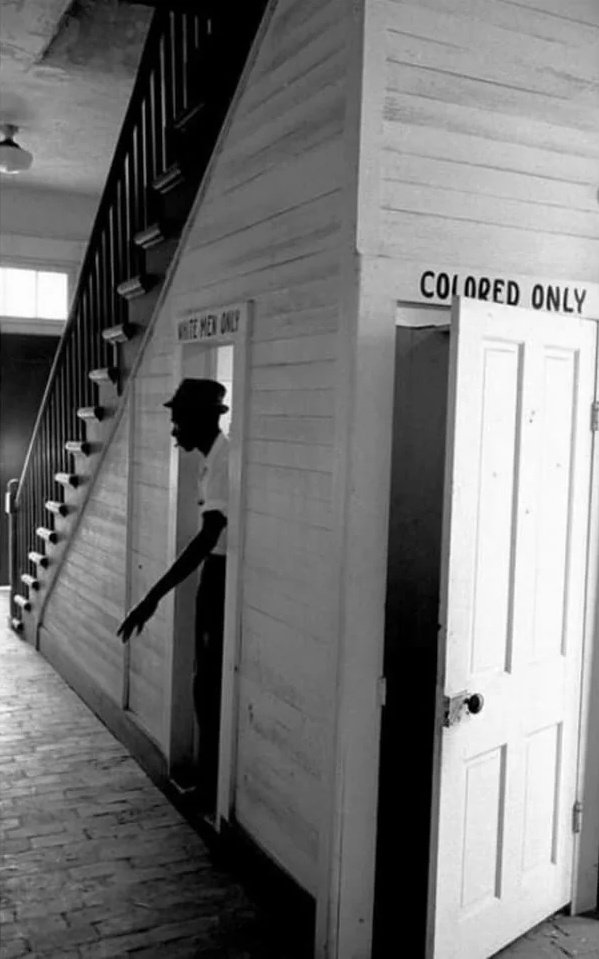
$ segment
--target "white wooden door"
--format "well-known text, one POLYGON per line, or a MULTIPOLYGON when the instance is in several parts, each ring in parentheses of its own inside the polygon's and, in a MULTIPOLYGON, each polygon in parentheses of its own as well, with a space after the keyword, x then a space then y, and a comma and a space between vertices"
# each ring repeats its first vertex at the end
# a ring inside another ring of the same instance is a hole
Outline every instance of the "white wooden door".
POLYGON ((440 732, 439 814, 433 870, 434 930, 430 952, 436 959, 485 959, 570 900, 573 851, 572 816, 576 785, 584 599, 592 441, 591 408, 594 395, 596 323, 467 300, 459 303, 452 318, 442 591, 441 602, 441 686, 447 698, 481 694, 484 708, 476 714, 463 707, 454 723, 440 732))

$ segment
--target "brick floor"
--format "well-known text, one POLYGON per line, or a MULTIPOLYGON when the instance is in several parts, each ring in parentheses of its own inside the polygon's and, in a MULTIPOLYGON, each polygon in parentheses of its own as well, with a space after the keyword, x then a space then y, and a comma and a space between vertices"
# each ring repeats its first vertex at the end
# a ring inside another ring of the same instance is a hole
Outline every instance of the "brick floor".
POLYGON ((22 956, 67 959, 194 957, 201 959, 296 959, 275 940, 269 919, 233 877, 215 863, 203 841, 147 777, 132 758, 43 659, 5 627, 4 603, 0 603, 0 764, 1 866, 0 959, 17 959, 22 956))
POLYGON ((497 955, 494 959, 599 959, 599 922, 597 917, 585 916, 570 917, 561 915, 554 917, 536 928, 497 955))
MULTIPOLYGON (((274 936, 271 918, 226 871, 216 866, 201 838, 149 780, 126 751, 39 655, 5 628, 5 604, 0 597, 0 816, 2 861, 0 865, 0 959, 34 956, 43 959, 110 959, 115 956, 142 959, 309 959, 274 936)), ((497 955, 497 959, 599 959, 599 922, 592 917, 557 917, 549 920, 497 955)), ((395 943, 389 959, 415 959, 402 954, 395 943)))

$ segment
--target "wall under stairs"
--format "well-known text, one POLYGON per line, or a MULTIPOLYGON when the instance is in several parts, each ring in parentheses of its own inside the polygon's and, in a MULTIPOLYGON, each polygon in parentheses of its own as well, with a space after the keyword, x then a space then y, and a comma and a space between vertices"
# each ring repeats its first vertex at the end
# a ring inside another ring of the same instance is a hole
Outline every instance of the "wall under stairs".
POLYGON ((349 21, 342 0, 279 0, 262 37, 189 222, 179 257, 128 394, 130 405, 106 456, 59 580, 44 611, 40 648, 49 655, 58 647, 107 692, 115 712, 126 689, 128 721, 142 731, 168 761, 167 662, 173 638, 172 606, 166 600, 143 635, 132 639, 126 660, 113 635, 120 613, 141 597, 167 564, 171 449, 168 411, 161 406, 174 386, 173 306, 179 296, 192 294, 199 306, 252 300, 254 317, 246 414, 247 502, 244 518, 242 633, 239 697, 238 759, 235 774, 235 818, 245 831, 305 889, 315 895, 321 879, 324 800, 335 703, 332 695, 338 639, 339 539, 335 524, 339 501, 338 453, 343 441, 343 423, 337 418, 340 355, 345 334, 342 315, 344 238, 346 168, 344 150, 349 21), (79 584, 83 590, 77 615, 69 616, 79 584), (88 570, 94 536, 100 551, 88 570), (87 615, 95 620, 88 636, 84 628, 87 615))

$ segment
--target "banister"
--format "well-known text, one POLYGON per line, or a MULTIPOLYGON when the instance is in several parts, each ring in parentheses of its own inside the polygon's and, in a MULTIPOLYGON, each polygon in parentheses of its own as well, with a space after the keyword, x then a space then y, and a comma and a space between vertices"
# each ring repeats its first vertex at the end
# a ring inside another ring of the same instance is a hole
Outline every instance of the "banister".
POLYGON ((18 503, 29 465, 39 426, 44 416, 57 372, 73 328, 79 316, 79 303, 85 289, 93 259, 97 253, 96 244, 103 228, 105 215, 112 202, 114 185, 122 173, 119 158, 126 153, 133 115, 137 111, 142 100, 141 93, 146 90, 150 76, 155 64, 156 49, 162 39, 165 23, 170 19, 170 11, 158 8, 152 17, 133 89, 113 155, 107 179, 98 207, 83 260, 79 270, 67 320, 56 351, 33 429, 18 487, 16 499, 18 503))
MULTIPOLYGON (((103 441, 96 442, 97 430, 109 437, 111 428, 103 426, 104 401, 94 397, 98 382, 107 378, 96 374, 110 369, 121 398, 115 411, 117 420, 130 384, 126 378, 140 359, 135 353, 122 358, 123 345, 112 360, 108 358, 122 338, 120 332, 135 315, 131 328, 147 334, 154 300, 126 301, 132 292, 142 298, 152 285, 142 267, 148 252, 133 239, 154 224, 160 213, 180 224, 211 156, 204 143, 214 146, 235 88, 266 5, 266 0, 246 0, 236 11, 230 34, 228 4, 180 2, 173 11, 170 0, 153 14, 131 96, 77 280, 68 316, 52 364, 16 491, 11 491, 12 550, 11 612, 15 612, 15 590, 19 572, 31 586, 30 564, 41 565, 49 544, 58 543, 57 551, 50 546, 48 560, 49 574, 40 578, 39 597, 31 594, 20 612, 34 610, 41 616, 77 522, 77 504, 83 503, 93 472, 82 472, 84 486, 79 490, 78 475, 69 457, 81 453, 82 435, 92 442, 101 462, 103 441), (171 201, 172 214, 159 184, 182 148, 181 137, 199 136, 195 126, 186 127, 193 97, 212 105, 203 129, 203 146, 192 169, 181 160, 183 192, 171 201), (223 67, 222 74, 194 68, 202 55, 216 69, 223 67), (56 482, 65 488, 58 494, 56 482)), ((24 628, 22 616, 12 619, 13 628, 24 628)), ((165 268, 163 264, 155 272, 164 279, 165 268)))

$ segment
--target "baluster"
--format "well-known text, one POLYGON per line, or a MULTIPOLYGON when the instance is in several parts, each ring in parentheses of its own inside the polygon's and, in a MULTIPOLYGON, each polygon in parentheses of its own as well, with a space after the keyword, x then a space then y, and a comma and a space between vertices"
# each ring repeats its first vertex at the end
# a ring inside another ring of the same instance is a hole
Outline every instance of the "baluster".
POLYGON ((117 323, 116 292, 116 288, 115 253, 113 241, 112 218, 113 209, 112 204, 106 212, 105 234, 106 238, 106 256, 107 260, 106 265, 107 274, 106 275, 107 293, 106 297, 107 307, 106 314, 102 317, 101 331, 117 323))
MULTIPOLYGON (((32 484, 36 493, 36 500, 34 529, 38 527, 37 517, 43 515, 44 510, 43 489, 41 478, 41 455, 40 444, 38 441, 35 447, 33 461, 32 484)), ((33 535, 33 529, 29 536, 33 535)))
POLYGON ((99 366, 106 366, 108 354, 107 345, 101 335, 103 329, 111 324, 112 291, 111 278, 108 222, 105 221, 102 233, 102 273, 103 309, 97 331, 98 348, 100 360, 99 366))
POLYGON ((119 323, 121 318, 121 299, 117 292, 117 288, 121 279, 119 275, 119 244, 115 203, 114 197, 107 215, 108 219, 108 232, 110 240, 110 283, 111 293, 110 297, 111 309, 111 323, 108 325, 115 325, 119 323))
MULTIPOLYGON (((82 343, 80 321, 81 323, 81 316, 82 304, 80 299, 77 306, 77 312, 74 323, 73 330, 73 335, 74 379, 75 383, 73 400, 74 408, 74 413, 80 407, 84 405, 83 388, 84 364, 81 347, 82 343)), ((75 417, 73 420, 73 438, 77 438, 77 422, 75 417)))
POLYGON ((172 11, 169 11, 164 47, 165 53, 165 125, 167 130, 171 123, 175 114, 175 96, 176 88, 174 56, 174 15, 172 11))
MULTIPOLYGON (((139 121, 135 129, 135 146, 134 153, 135 159, 134 174, 136 209, 134 234, 147 227, 145 194, 146 194, 144 151, 145 136, 144 129, 145 112, 143 106, 140 110, 139 121)), ((139 257, 137 255, 137 248, 135 244, 134 249, 137 259, 136 272, 140 271, 139 257)))
POLYGON ((88 334, 89 318, 89 304, 91 295, 92 277, 90 274, 86 287, 81 297, 80 312, 78 319, 82 380, 82 399, 81 406, 90 405, 90 401, 91 392, 88 374, 92 368, 88 334))
MULTIPOLYGON (((39 492, 35 480, 35 449, 30 460, 30 461, 27 475, 31 490, 32 512, 33 521, 31 525, 34 528, 39 514, 39 492)), ((27 562, 25 565, 20 567, 20 573, 27 571, 27 562)))
POLYGON ((49 428, 48 423, 48 406, 46 406, 43 417, 42 428, 41 451, 40 473, 41 497, 44 503, 46 499, 46 491, 45 470, 48 457, 48 432, 49 428))
POLYGON ((64 354, 63 361, 58 370, 56 395, 57 397, 57 424, 55 449, 54 472, 62 470, 62 438, 64 427, 64 375, 65 371, 64 362, 64 354))
POLYGON ((168 110, 167 87, 167 79, 169 71, 168 58, 168 52, 169 46, 166 37, 162 36, 160 45, 159 68, 159 84, 161 108, 160 115, 160 134, 162 165, 163 171, 168 168, 170 161, 170 157, 166 133, 166 129, 169 119, 168 110))
POLYGON ((189 16, 185 11, 179 14, 180 20, 180 45, 178 53, 178 60, 180 68, 181 86, 181 97, 180 110, 185 111, 190 106, 188 83, 189 49, 190 39, 190 29, 189 16))
POLYGON ((175 11, 173 14, 173 53, 174 75, 174 117, 178 116, 183 110, 185 105, 185 85, 184 81, 185 69, 185 53, 184 24, 184 18, 182 13, 175 11))
MULTIPOLYGON (((37 515, 42 516, 44 512, 43 483, 43 448, 45 425, 44 420, 41 424, 40 439, 36 444, 35 455, 35 460, 34 483, 37 490, 38 500, 37 515)), ((35 529, 40 524, 36 522, 35 529)))
POLYGON ((56 431, 56 420, 55 411, 56 413, 55 391, 50 395, 49 406, 49 445, 48 458, 46 464, 46 498, 54 498, 52 478, 54 458, 54 439, 56 431))
POLYGON ((90 371, 93 367, 92 341, 93 339, 91 332, 93 323, 92 318, 94 308, 95 296, 95 257, 90 263, 90 270, 88 279, 83 296, 84 310, 83 316, 84 320, 82 331, 85 355, 85 363, 86 371, 90 371))
MULTIPOLYGON (((33 518, 32 515, 30 491, 27 484, 25 489, 24 504, 24 510, 26 521, 27 537, 29 534, 28 532, 31 527, 33 518)), ((17 573, 17 579, 16 584, 17 591, 20 591, 20 587, 19 578, 22 571, 21 561, 19 563, 17 573)))
MULTIPOLYGON (((127 234, 127 202, 125 176, 125 168, 118 184, 118 225, 119 247, 119 270, 122 279, 127 279, 130 275, 128 260, 128 254, 126 238, 127 234)), ((123 304, 123 315, 125 315, 125 304, 123 304)))
POLYGON ((137 265, 137 249, 132 241, 136 231, 137 215, 136 182, 135 170, 136 172, 135 151, 135 136, 133 135, 130 147, 126 159, 127 209, 126 225, 127 223, 125 243, 126 243, 129 276, 133 276, 138 272, 137 265))
POLYGON ((75 342, 71 335, 67 348, 68 361, 67 372, 66 409, 64 442, 63 445, 63 460, 65 464, 65 470, 70 471, 71 464, 69 455, 65 449, 65 445, 68 440, 72 439, 73 433, 73 405, 75 401, 75 381, 74 352, 75 342))
POLYGON ((98 238, 98 248, 96 258, 96 266, 95 275, 96 293, 90 333, 92 340, 93 367, 97 367, 101 366, 99 337, 99 330, 101 326, 101 318, 104 311, 104 268, 102 242, 101 234, 98 238))
POLYGON ((65 383, 65 374, 64 355, 63 353, 61 364, 58 370, 57 379, 57 430, 55 450, 54 473, 62 469, 62 438, 64 430, 64 411, 65 405, 64 401, 65 383))
POLYGON ((152 72, 151 83, 152 127, 151 145, 153 173, 152 178, 153 180, 164 171, 166 165, 163 153, 162 138, 161 132, 162 128, 162 105, 161 86, 160 79, 161 75, 160 64, 160 55, 152 72))
POLYGON ((144 99, 143 110, 143 150, 144 170, 146 221, 146 225, 149 225, 154 216, 151 207, 151 185, 156 173, 153 125, 153 80, 150 79, 148 90, 144 99))

